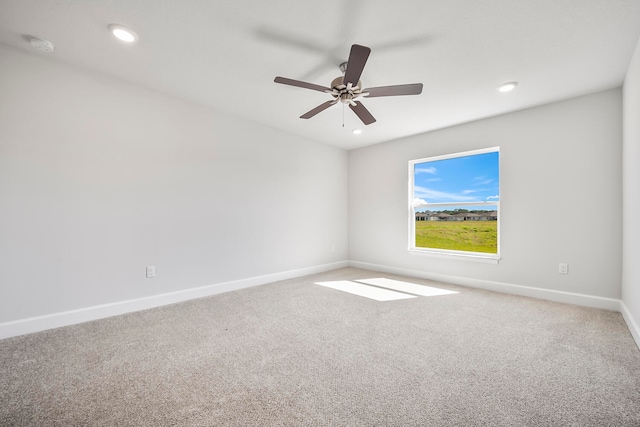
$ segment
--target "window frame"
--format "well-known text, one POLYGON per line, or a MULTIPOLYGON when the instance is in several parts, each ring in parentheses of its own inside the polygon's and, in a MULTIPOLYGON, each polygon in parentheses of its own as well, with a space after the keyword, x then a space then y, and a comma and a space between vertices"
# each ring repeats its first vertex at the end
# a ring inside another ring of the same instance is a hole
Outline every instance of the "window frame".
POLYGON ((465 157, 495 152, 498 152, 498 185, 500 189, 501 175, 500 167, 501 161, 500 146, 486 148, 429 157, 412 160, 408 161, 408 173, 409 177, 408 194, 408 250, 410 254, 431 256, 449 258, 459 258, 492 263, 498 263, 501 258, 501 235, 500 231, 501 213, 500 205, 501 193, 498 201, 435 203, 429 205, 442 208, 451 207, 495 206, 497 211, 497 253, 489 253, 444 249, 417 247, 415 231, 416 226, 414 200, 415 188, 415 165, 423 163, 465 157))

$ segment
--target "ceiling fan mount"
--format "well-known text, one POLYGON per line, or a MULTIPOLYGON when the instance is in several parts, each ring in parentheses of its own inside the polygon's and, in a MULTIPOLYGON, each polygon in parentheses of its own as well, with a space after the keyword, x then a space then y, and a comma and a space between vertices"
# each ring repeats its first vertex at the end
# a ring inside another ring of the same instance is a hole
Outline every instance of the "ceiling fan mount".
POLYGON ((422 83, 377 87, 364 89, 360 80, 361 75, 371 50, 367 47, 355 44, 351 48, 349 60, 340 64, 340 70, 345 74, 334 79, 331 83, 330 88, 310 83, 278 76, 273 80, 277 83, 309 89, 327 93, 332 96, 334 100, 327 101, 304 114, 299 118, 308 119, 330 107, 340 102, 349 106, 366 126, 377 121, 357 98, 362 97, 375 97, 409 95, 417 95, 421 93, 423 87, 422 83))

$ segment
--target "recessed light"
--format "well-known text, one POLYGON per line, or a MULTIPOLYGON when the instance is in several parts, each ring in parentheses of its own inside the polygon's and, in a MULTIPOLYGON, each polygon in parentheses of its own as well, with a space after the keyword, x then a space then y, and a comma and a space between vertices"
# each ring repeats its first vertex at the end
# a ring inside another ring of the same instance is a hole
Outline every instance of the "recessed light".
POLYGON ((360 129, 354 129, 352 132, 353 134, 358 135, 362 133, 362 130, 360 129))
POLYGON ((503 92, 508 92, 513 90, 518 84, 518 83, 514 81, 512 82, 508 82, 498 86, 498 91, 503 92))
POLYGON ((115 24, 108 25, 109 30, 113 33, 114 36, 121 40, 129 43, 134 42, 138 40, 138 35, 132 30, 121 25, 115 24))

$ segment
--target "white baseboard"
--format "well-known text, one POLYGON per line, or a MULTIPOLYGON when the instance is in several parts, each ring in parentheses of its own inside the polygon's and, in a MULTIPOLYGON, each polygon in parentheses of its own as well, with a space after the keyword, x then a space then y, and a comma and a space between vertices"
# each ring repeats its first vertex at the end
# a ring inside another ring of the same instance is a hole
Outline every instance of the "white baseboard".
POLYGON ((348 266, 381 272, 425 279, 488 290, 509 294, 524 296, 547 300, 615 311, 620 312, 621 300, 594 296, 518 285, 477 279, 433 273, 417 270, 400 268, 355 261, 350 261, 348 266))
POLYGON ((153 308, 231 291, 328 271, 349 266, 347 260, 333 263, 238 280, 215 284, 146 297, 51 314, 12 321, 0 324, 0 339, 71 325, 137 311, 153 308))
POLYGON ((416 270, 399 268, 356 261, 349 261, 349 266, 368 270, 419 278, 454 284, 504 293, 537 298, 547 300, 620 312, 624 319, 636 344, 640 350, 640 326, 623 301, 616 299, 545 289, 476 279, 432 273, 416 270))
POLYGON ((128 313, 162 306, 236 290, 347 267, 352 267, 387 273, 420 278, 517 295, 616 311, 621 313, 636 343, 640 349, 640 327, 624 303, 620 300, 503 283, 433 273, 354 261, 343 261, 333 263, 227 282, 108 304, 0 323, 0 339, 32 333, 128 313))
POLYGON ((640 349, 640 327, 632 315, 625 303, 622 300, 620 303, 621 307, 620 311, 639 349, 640 349))

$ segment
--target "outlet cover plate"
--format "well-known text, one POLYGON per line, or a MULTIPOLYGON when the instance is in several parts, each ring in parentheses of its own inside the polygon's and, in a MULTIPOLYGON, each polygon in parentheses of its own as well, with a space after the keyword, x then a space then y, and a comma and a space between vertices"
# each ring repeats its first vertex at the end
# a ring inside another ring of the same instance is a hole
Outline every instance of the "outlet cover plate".
POLYGON ((146 269, 146 277, 149 278, 155 278, 156 273, 155 266, 147 266, 146 269))
POLYGON ((558 270, 560 274, 568 274, 568 264, 564 263, 560 263, 559 266, 559 270, 558 270))

